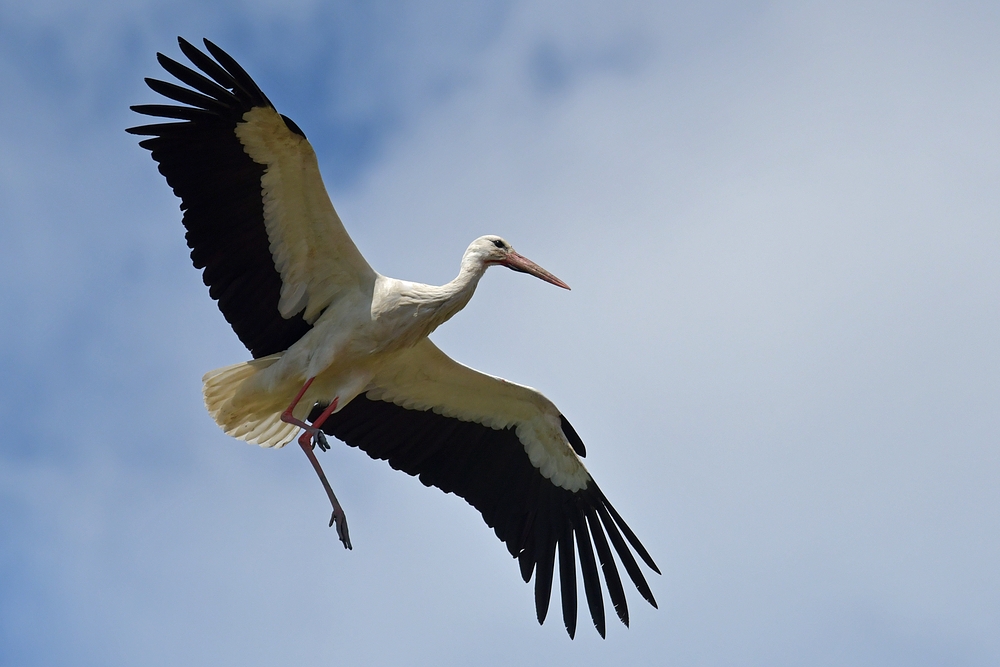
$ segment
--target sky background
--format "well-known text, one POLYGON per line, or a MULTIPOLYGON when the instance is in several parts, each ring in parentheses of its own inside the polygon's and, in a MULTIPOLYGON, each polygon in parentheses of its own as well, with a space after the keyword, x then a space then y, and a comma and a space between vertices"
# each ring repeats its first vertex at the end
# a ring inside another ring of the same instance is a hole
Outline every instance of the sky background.
POLYGON ((1000 6, 995 2, 411 2, 0 1, 0 437, 0 665, 762 665, 1000 665, 1000 39, 1000 6), (176 199, 126 127, 140 122, 127 105, 157 101, 141 78, 160 75, 155 51, 179 58, 176 35, 213 39, 241 62, 281 111, 297 121, 315 146, 332 199, 362 252, 382 274, 433 283, 450 281, 470 240, 495 232, 573 286, 569 293, 509 271, 491 270, 468 307, 433 335, 437 344, 462 363, 542 389, 567 415, 587 444, 589 469, 663 569, 650 579, 659 611, 630 593, 632 628, 612 623, 601 641, 582 609, 577 640, 566 638, 556 604, 541 628, 515 563, 472 507, 341 444, 320 457, 350 518, 354 552, 343 551, 330 529, 324 491, 298 449, 262 450, 225 437, 202 408, 201 375, 248 357, 190 265, 176 199))

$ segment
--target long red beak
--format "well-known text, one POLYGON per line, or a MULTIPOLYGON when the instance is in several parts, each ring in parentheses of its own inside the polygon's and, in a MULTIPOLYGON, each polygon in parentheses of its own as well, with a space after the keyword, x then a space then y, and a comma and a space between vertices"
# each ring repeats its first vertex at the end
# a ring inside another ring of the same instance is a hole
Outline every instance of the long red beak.
POLYGON ((511 250, 508 254, 506 259, 499 263, 515 271, 526 273, 530 274, 547 282, 565 289, 570 290, 571 288, 564 282, 532 261, 511 250))

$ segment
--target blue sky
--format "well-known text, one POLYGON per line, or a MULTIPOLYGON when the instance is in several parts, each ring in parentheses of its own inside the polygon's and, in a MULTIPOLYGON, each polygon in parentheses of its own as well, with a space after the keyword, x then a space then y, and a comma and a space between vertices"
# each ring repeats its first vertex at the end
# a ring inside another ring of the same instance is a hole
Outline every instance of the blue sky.
POLYGON ((0 301, 8 316, 0 331, 0 665, 528 664, 823 665, 994 665, 1000 661, 1000 410, 1000 124, 1000 11, 994 3, 476 3, 71 3, 0 2, 0 301), (652 583, 659 611, 632 595, 632 628, 613 626, 603 642, 583 619, 572 643, 555 617, 539 628, 515 564, 472 508, 341 445, 322 457, 350 519, 355 551, 345 553, 326 526, 326 501, 301 452, 261 450, 224 437, 203 410, 199 380, 205 371, 247 358, 188 262, 177 203, 147 155, 123 129, 136 122, 127 106, 154 100, 141 78, 159 75, 154 52, 177 56, 176 36, 211 38, 232 53, 315 144, 334 204, 371 265, 389 275, 439 284, 452 278, 468 242, 494 232, 574 286, 568 293, 510 272, 490 271, 468 308, 434 334, 437 343, 460 362, 540 388, 562 408, 587 443, 589 469, 664 570, 652 583))

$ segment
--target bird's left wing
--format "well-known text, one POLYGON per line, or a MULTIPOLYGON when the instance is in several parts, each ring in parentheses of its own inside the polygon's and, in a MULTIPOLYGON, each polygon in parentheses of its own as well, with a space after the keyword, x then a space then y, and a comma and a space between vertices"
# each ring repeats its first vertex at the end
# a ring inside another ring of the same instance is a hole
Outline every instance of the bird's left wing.
POLYGON ((145 79, 151 89, 181 105, 139 105, 131 108, 141 114, 179 121, 129 128, 129 132, 150 137, 139 144, 150 151, 173 190, 180 197, 192 260, 197 268, 204 268, 204 281, 237 334, 256 358, 284 350, 301 337, 328 305, 347 290, 370 291, 376 276, 345 230, 324 188, 313 148, 295 123, 280 114, 238 62, 206 39, 205 44, 212 58, 180 38, 180 48, 201 73, 158 53, 159 64, 187 87, 153 79, 145 79))
POLYGON ((623 623, 628 624, 627 603, 611 547, 643 597, 655 606, 654 598, 628 545, 655 571, 659 572, 648 553, 601 492, 576 453, 583 454, 583 443, 565 418, 549 400, 535 390, 475 371, 450 359, 427 339, 397 356, 377 373, 367 391, 330 416, 322 430, 414 476, 424 483, 461 496, 475 507, 519 562, 525 583, 534 575, 536 611, 540 623, 546 618, 557 550, 564 624, 572 637, 575 633, 577 604, 576 577, 577 551, 591 617, 602 637, 606 632, 598 561, 613 605, 623 623))

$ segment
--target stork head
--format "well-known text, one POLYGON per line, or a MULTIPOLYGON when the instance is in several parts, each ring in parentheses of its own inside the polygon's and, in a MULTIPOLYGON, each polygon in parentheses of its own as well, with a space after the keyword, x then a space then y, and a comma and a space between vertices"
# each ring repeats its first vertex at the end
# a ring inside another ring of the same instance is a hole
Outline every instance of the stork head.
POLYGON ((480 262, 484 269, 494 265, 501 265, 516 271, 530 274, 552 284, 567 289, 571 289, 567 284, 529 259, 517 253, 507 241, 498 236, 488 235, 476 239, 470 246, 466 253, 466 257, 480 262))

